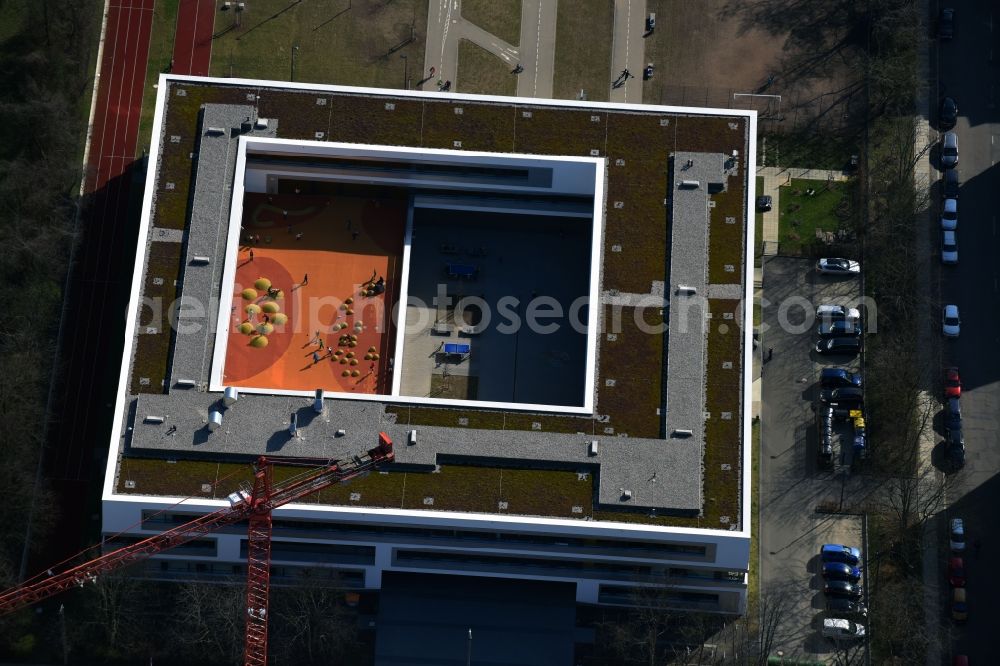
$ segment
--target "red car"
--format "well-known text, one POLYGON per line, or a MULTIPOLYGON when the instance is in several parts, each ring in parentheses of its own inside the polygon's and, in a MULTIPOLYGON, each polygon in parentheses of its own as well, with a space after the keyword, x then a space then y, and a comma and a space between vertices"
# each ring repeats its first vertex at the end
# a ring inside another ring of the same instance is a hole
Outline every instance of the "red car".
POLYGON ((951 557, 948 562, 948 576, 949 582, 952 587, 966 587, 966 577, 963 558, 957 557, 951 557))
POLYGON ((945 397, 948 398, 954 397, 958 399, 961 395, 961 389, 962 385, 958 368, 956 367, 950 367, 945 369, 945 397))

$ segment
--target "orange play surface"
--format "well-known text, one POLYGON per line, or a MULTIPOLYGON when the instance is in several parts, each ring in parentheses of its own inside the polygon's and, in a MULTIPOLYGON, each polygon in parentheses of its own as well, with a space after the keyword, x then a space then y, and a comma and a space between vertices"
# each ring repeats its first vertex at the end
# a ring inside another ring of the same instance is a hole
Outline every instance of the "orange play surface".
POLYGON ((395 331, 390 313, 398 297, 406 208, 404 201, 320 196, 246 194, 244 202, 244 213, 223 377, 224 384, 247 388, 302 390, 322 389, 347 393, 388 394, 391 389, 390 359, 393 355, 395 331), (270 298, 264 289, 248 300, 242 293, 264 277, 282 294, 270 298), (384 278, 384 293, 365 297, 362 286, 374 276, 384 278), (246 306, 254 304, 263 309, 249 317, 246 306), (238 330, 243 323, 249 323, 250 335, 238 330))

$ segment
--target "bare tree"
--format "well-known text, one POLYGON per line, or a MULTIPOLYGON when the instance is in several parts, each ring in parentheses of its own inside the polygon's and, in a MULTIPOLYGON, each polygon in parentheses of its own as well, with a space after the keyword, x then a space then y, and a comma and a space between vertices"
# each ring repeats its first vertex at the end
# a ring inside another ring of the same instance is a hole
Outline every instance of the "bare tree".
POLYGON ((203 582, 184 583, 178 591, 174 619, 170 628, 172 639, 179 654, 187 658, 203 660, 221 664, 238 664, 242 661, 246 613, 245 586, 242 581, 233 580, 222 584, 207 584, 203 582))
POLYGON ((275 626, 282 637, 280 645, 273 646, 274 650, 281 652, 287 662, 324 664, 336 659, 358 644, 357 616, 343 605, 343 592, 332 587, 302 584, 291 587, 276 587, 271 592, 275 626))

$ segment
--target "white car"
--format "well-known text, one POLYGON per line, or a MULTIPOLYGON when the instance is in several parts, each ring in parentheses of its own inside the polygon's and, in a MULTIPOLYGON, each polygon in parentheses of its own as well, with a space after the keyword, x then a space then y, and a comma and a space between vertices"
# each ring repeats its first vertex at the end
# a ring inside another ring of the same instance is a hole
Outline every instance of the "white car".
POLYGON ((862 639, 865 635, 865 626, 847 619, 837 618, 826 618, 823 622, 823 628, 822 633, 824 637, 835 641, 839 640, 862 639))
POLYGON ((960 319, 958 306, 949 304, 944 306, 943 311, 943 335, 946 337, 955 338, 959 337, 960 329, 960 319))
POLYGON ((966 546, 965 539, 964 522, 962 518, 953 518, 950 522, 950 536, 949 541, 950 547, 953 552, 960 553, 964 552, 966 546))
POLYGON ((861 271, 859 262, 842 258, 822 258, 817 261, 816 268, 817 272, 821 274, 842 275, 858 274, 861 271))
POLYGON ((834 321, 847 320, 851 320, 855 321, 860 320, 861 315, 859 310, 855 308, 848 308, 842 305, 822 304, 816 307, 816 318, 834 321))
POLYGON ((956 231, 950 230, 942 231, 942 238, 941 261, 945 264, 958 264, 958 256, 956 231))
POLYGON ((957 227, 957 199, 952 198, 944 199, 941 215, 941 226, 943 230, 949 230, 954 231, 957 227))

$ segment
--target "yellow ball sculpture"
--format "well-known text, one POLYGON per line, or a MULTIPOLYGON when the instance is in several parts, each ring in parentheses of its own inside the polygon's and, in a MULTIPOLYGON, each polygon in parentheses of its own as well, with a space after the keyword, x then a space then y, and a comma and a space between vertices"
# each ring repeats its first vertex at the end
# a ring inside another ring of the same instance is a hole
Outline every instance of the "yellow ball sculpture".
POLYGON ((277 312, 272 318, 273 322, 278 325, 283 325, 287 323, 288 319, 287 315, 283 313, 277 312))
POLYGON ((248 322, 244 322, 237 328, 241 334, 248 335, 250 334, 255 330, 252 324, 248 322))
POLYGON ((254 285, 257 290, 261 292, 266 292, 272 285, 271 281, 264 277, 260 277, 255 281, 254 285))
POLYGON ((252 300, 256 299, 258 295, 257 291, 251 288, 247 288, 242 291, 241 295, 244 300, 252 300))
POLYGON ((270 314, 275 314, 279 312, 280 308, 278 304, 272 301, 268 301, 262 305, 262 309, 265 313, 270 314))
POLYGON ((245 310, 247 314, 259 314, 261 310, 260 306, 256 304, 250 303, 252 304, 247 305, 245 310))
POLYGON ((268 345, 268 338, 262 335, 258 335, 251 340, 250 345, 256 348, 262 348, 268 345))

